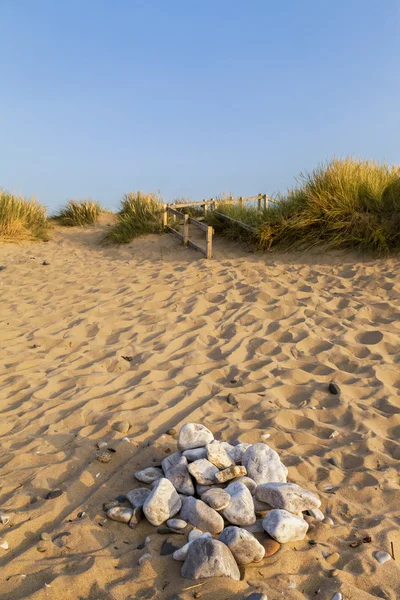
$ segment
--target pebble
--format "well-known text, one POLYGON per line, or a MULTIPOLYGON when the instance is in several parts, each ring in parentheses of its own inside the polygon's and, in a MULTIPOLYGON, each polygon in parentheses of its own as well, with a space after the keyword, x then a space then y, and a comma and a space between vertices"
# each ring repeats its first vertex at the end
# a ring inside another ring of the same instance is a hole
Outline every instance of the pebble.
POLYGON ((235 482, 240 482, 244 484, 249 490, 252 495, 254 495, 257 485, 254 480, 247 476, 242 476, 235 479, 235 482))
POLYGON ((265 594, 261 593, 254 592, 245 598, 245 600, 268 600, 267 596, 265 594))
POLYGON ((187 458, 183 456, 180 452, 176 452, 165 458, 162 462, 162 468, 167 479, 169 479, 177 491, 186 495, 193 495, 195 491, 191 477, 188 468, 188 463, 187 458))
POLYGON ((155 467, 149 467, 137 472, 134 475, 136 479, 144 483, 150 484, 159 480, 163 477, 163 472, 161 468, 155 467))
POLYGON ((159 526, 160 525, 178 513, 181 508, 182 502, 171 482, 165 478, 161 478, 155 485, 150 494, 147 498, 143 506, 143 511, 148 521, 155 526, 159 526))
POLYGON ((130 427, 130 426, 129 422, 125 421, 121 421, 113 424, 113 428, 114 430, 122 433, 126 433, 129 431, 130 427))
POLYGON ((215 481, 215 476, 219 473, 218 468, 207 459, 199 459, 189 464, 188 469, 190 473, 200 485, 212 485, 215 481))
POLYGON ((293 513, 299 513, 308 510, 320 508, 321 502, 317 495, 293 483, 268 483, 259 485, 256 490, 255 495, 257 499, 276 508, 283 509, 293 513))
POLYGON ((4 525, 6 525, 10 524, 11 519, 11 515, 7 515, 3 513, 0 513, 0 523, 4 525))
POLYGON ((218 472, 215 475, 215 480, 220 483, 223 483, 237 477, 243 476, 247 475, 247 471, 245 466, 239 465, 235 465, 218 472))
POLYGON ((42 532, 40 535, 40 539, 44 541, 51 541, 52 539, 52 535, 46 532, 42 532))
POLYGON ((207 451, 205 447, 201 448, 197 448, 185 451, 181 454, 186 457, 188 462, 192 462, 203 458, 207 458, 207 451))
POLYGON ((272 537, 281 543, 299 541, 303 540, 307 532, 308 528, 307 522, 303 519, 288 512, 289 511, 278 509, 273 509, 265 517, 262 522, 264 530, 272 537))
POLYGON ((99 443, 98 441, 96 445, 98 449, 102 449, 107 447, 108 443, 104 441, 100 441, 99 443))
POLYGON ((36 547, 37 551, 41 552, 45 552, 47 551, 49 547, 46 541, 40 541, 37 545, 36 547))
POLYGON ((115 497, 115 501, 117 501, 121 503, 126 502, 127 500, 127 496, 126 496, 122 494, 119 495, 115 497))
POLYGON ((207 531, 214 535, 220 533, 224 527, 224 521, 220 514, 202 501, 190 496, 183 503, 180 515, 182 519, 186 520, 190 524, 204 532, 207 531))
POLYGON ((261 435, 261 439, 265 440, 270 438, 271 434, 267 433, 261 435))
POLYGON ((330 439, 333 439, 340 435, 340 433, 336 430, 334 430, 329 436, 330 439))
POLYGON ((271 538, 263 539, 261 543, 264 547, 265 551, 265 557, 269 557, 272 556, 278 552, 281 547, 281 544, 275 540, 271 538))
POLYGON ((340 556, 338 552, 335 552, 326 557, 326 562, 329 564, 333 564, 337 562, 340 558, 340 556))
POLYGON ((215 510, 220 511, 228 507, 229 503, 230 505, 231 498, 230 494, 224 490, 220 489, 212 489, 207 491, 201 496, 201 500, 207 504, 215 510))
POLYGON ((223 516, 232 524, 241 526, 254 524, 256 521, 253 499, 249 490, 242 482, 233 482, 224 490, 230 495, 231 500, 227 508, 222 511, 223 516))
POLYGON ((329 577, 334 577, 338 576, 340 571, 337 569, 333 569, 329 571, 329 577))
POLYGON ((51 265, 50 264, 48 261, 44 260, 41 264, 45 266, 51 265))
POLYGON ((4 538, 0 538, 0 548, 7 550, 9 548, 9 544, 8 543, 4 538))
POLYGON ((332 525, 330 526, 334 525, 334 521, 329 517, 325 517, 322 522, 325 524, 332 525))
POLYGON ((382 551, 377 551, 373 553, 373 554, 376 560, 381 564, 385 563, 387 561, 392 559, 392 557, 388 552, 382 551))
POLYGON ((243 465, 246 467, 248 476, 255 481, 258 485, 271 482, 286 482, 287 474, 287 468, 281 462, 278 454, 274 450, 264 443, 256 443, 249 447, 244 454, 242 460, 243 465))
POLYGON ((141 565, 148 560, 151 559, 151 554, 147 553, 146 553, 140 557, 138 561, 139 566, 141 565))
POLYGON ((229 393, 227 397, 227 402, 231 405, 233 406, 237 406, 239 404, 238 401, 232 393, 229 393))
POLYGON ((143 544, 139 544, 136 548, 137 550, 141 550, 145 548, 145 545, 143 544))
POLYGON ((203 533, 204 532, 199 529, 195 528, 194 529, 190 531, 188 537, 188 541, 192 541, 195 539, 196 539, 202 535, 203 533))
POLYGON ((265 553, 265 549, 255 537, 251 533, 240 527, 231 526, 224 529, 219 536, 219 540, 225 544, 229 548, 238 564, 243 565, 255 562, 260 562, 263 558, 265 553))
POLYGON ((327 462, 336 467, 339 467, 339 464, 336 458, 335 457, 331 457, 327 459, 327 462))
POLYGON ((133 513, 132 517, 129 522, 129 527, 134 528, 135 528, 142 519, 143 517, 143 508, 141 507, 136 507, 133 509, 133 513))
POLYGON ((107 517, 112 520, 119 522, 125 523, 129 523, 133 516, 133 509, 124 507, 117 506, 117 507, 110 508, 107 512, 107 517))
POLYGON ((133 507, 138 508, 142 507, 146 499, 147 499, 151 492, 148 488, 137 488, 127 493, 126 497, 133 507))
POLYGON ((212 577, 229 577, 238 581, 240 580, 240 571, 232 554, 226 545, 219 541, 211 538, 198 538, 191 543, 189 549, 187 557, 183 565, 181 573, 184 578, 194 580, 212 577))
MULTIPOLYGON (((178 549, 173 553, 173 558, 176 560, 181 561, 185 561, 187 557, 190 546, 196 539, 205 538, 210 538, 212 537, 210 533, 208 532, 202 533, 204 532, 200 532, 200 534, 190 540, 185 545, 178 549)), ((197 531, 199 530, 195 530, 193 531, 197 531)))
POLYGON ((77 518, 79 518, 80 519, 85 517, 86 516, 86 512, 85 511, 81 511, 77 513, 77 518))
POLYGON ((328 389, 330 393, 336 395, 340 394, 340 389, 338 385, 338 384, 332 382, 330 383, 329 384, 328 389))
POLYGON ((179 529, 177 530, 183 529, 187 526, 187 522, 182 519, 175 518, 177 519, 169 519, 167 522, 167 526, 172 528, 173 529, 179 529))
POLYGON ((336 592, 332 598, 332 600, 343 600, 343 597, 341 593, 339 592, 337 592, 337 594, 336 592))
POLYGON ((174 428, 170 428, 172 429, 167 430, 166 434, 171 436, 175 436, 177 434, 177 430, 174 428))
POLYGON ((51 500, 49 499, 54 499, 60 497, 64 492, 60 489, 56 489, 49 491, 45 498, 46 499, 51 500))
POLYGON ((204 447, 213 441, 214 437, 210 430, 204 426, 196 423, 189 423, 182 426, 179 432, 178 445, 180 450, 187 450, 195 448, 204 447))
POLYGON ((96 454, 96 459, 101 463, 106 463, 110 462, 112 457, 110 453, 105 451, 96 454))
POLYGON ((225 469, 234 465, 235 464, 231 457, 228 454, 221 443, 215 440, 206 446, 207 456, 208 461, 215 465, 219 469, 225 469))
POLYGON ((157 528, 157 533, 161 534, 162 535, 176 534, 180 535, 184 535, 184 531, 175 529, 165 526, 161 526, 157 528))

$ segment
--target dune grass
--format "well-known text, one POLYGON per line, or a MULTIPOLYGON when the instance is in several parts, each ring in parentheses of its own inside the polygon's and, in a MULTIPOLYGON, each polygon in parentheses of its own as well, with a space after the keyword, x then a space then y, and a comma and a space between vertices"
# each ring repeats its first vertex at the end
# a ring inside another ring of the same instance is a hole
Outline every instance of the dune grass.
POLYGON ((42 240, 44 241, 48 239, 49 227, 46 208, 35 199, 28 199, 22 196, 16 196, 0 190, 0 239, 8 241, 35 240, 42 240))
POLYGON ((348 158, 341 160, 335 159, 309 173, 300 175, 297 187, 289 191, 286 197, 280 198, 281 202, 272 206, 262 213, 262 221, 255 236, 258 246, 263 249, 279 246, 287 248, 309 248, 320 245, 330 248, 349 248, 384 253, 400 248, 400 167, 348 158))
POLYGON ((163 229, 161 216, 163 209, 163 205, 160 199, 157 195, 150 193, 146 194, 140 191, 125 194, 121 202, 121 208, 117 215, 117 222, 109 231, 106 236, 106 240, 119 244, 128 243, 138 236, 153 233, 161 233, 163 229))
POLYGON ((85 199, 81 200, 71 200, 60 209, 59 213, 55 215, 54 219, 61 225, 72 227, 77 226, 83 226, 95 223, 97 221, 100 214, 105 211, 99 203, 91 199, 85 199))

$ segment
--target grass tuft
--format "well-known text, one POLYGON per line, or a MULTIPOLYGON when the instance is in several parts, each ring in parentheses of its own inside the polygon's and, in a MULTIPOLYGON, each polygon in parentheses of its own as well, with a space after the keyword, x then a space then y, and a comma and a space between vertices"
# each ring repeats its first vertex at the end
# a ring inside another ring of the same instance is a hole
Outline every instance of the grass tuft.
POLYGON ((36 240, 48 240, 48 235, 49 227, 46 208, 35 199, 28 199, 22 196, 16 196, 0 190, 0 239, 7 241, 36 240))
POLYGON ((138 236, 153 233, 161 233, 163 229, 161 216, 163 209, 163 205, 159 197, 154 194, 145 194, 140 191, 125 194, 121 202, 121 208, 117 216, 117 223, 111 228, 107 234, 106 239, 114 243, 128 243, 138 236))
POLYGON ((288 248, 310 248, 317 245, 323 245, 329 248, 350 248, 385 253, 395 249, 400 249, 400 167, 348 158, 342 160, 334 159, 329 163, 319 167, 310 173, 300 174, 297 187, 289 191, 279 204, 273 205, 263 212, 261 224, 258 228, 256 238, 259 248, 266 249, 276 246, 288 248))
POLYGON ((99 203, 91 199, 84 199, 82 200, 71 200, 64 206, 60 210, 58 214, 54 217, 61 225, 73 227, 74 226, 83 226, 97 222, 99 215, 105 211, 99 203))

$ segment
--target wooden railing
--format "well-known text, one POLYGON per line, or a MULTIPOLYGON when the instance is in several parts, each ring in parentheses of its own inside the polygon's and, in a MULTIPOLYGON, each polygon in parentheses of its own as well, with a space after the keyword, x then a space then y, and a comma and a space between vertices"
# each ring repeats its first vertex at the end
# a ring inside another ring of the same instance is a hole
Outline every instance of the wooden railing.
POLYGON ((163 226, 182 241, 185 246, 189 246, 197 250, 205 255, 207 259, 212 257, 212 244, 213 228, 191 217, 187 214, 182 213, 175 209, 176 207, 181 207, 197 205, 201 205, 203 203, 189 203, 191 204, 174 205, 174 208, 164 204, 163 221, 163 226), (189 226, 190 224, 194 225, 206 233, 206 249, 204 249, 193 241, 189 239, 189 226), (183 234, 172 227, 168 225, 168 215, 172 215, 175 221, 176 218, 183 220, 183 234))

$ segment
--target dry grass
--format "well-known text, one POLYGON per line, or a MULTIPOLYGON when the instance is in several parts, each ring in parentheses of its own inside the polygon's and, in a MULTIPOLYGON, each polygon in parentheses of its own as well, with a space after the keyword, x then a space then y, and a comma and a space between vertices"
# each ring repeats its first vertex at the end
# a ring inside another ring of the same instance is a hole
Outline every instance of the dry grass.
POLYGON ((0 191, 0 239, 8 241, 35 240, 48 240, 48 235, 49 227, 46 208, 35 199, 28 199, 22 196, 17 196, 4 192, 0 191))
POLYGON ((95 223, 102 212, 106 212, 99 203, 91 199, 85 199, 81 200, 70 200, 66 205, 61 208, 59 212, 54 218, 59 224, 66 226, 82 226, 95 223))
POLYGON ((159 233, 163 230, 161 217, 163 209, 163 205, 160 199, 157 195, 150 193, 146 194, 140 191, 125 194, 121 203, 121 208, 117 216, 117 222, 110 230, 107 234, 106 239, 114 243, 129 243, 133 239, 141 235, 153 233, 159 233))

